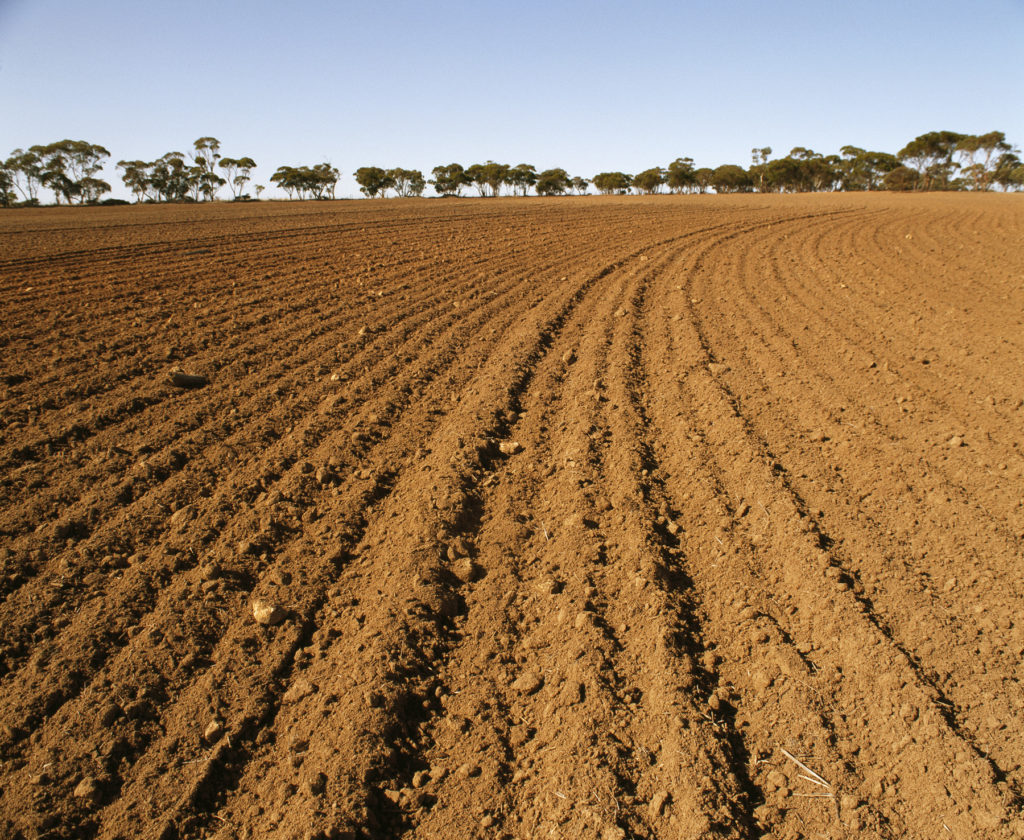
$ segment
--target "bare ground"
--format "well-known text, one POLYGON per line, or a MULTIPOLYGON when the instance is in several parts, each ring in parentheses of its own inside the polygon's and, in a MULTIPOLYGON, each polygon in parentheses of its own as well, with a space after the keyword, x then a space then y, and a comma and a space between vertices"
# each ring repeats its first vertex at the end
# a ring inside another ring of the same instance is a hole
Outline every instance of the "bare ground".
POLYGON ((226 205, 0 213, 0 835, 4 838, 469 838, 1024 838, 1024 577, 1024 201, 1004 195, 847 195, 226 205), (204 388, 174 387, 171 368, 207 378, 204 388))

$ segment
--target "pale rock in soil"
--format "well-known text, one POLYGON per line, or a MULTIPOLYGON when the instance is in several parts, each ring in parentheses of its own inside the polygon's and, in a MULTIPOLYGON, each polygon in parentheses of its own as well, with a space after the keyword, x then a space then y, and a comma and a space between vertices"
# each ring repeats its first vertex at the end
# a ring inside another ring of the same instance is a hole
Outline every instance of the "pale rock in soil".
POLYGON ((100 786, 97 780, 90 776, 85 776, 78 784, 75 788, 73 793, 74 797, 89 803, 94 803, 99 799, 100 793, 100 786))
POLYGON ((260 624, 266 626, 271 626, 281 623, 285 616, 285 612, 280 606, 261 600, 255 600, 252 605, 253 617, 260 624))
POLYGON ((521 444, 515 441, 503 441, 499 443, 499 451, 505 455, 513 455, 521 452, 523 448, 521 444))
POLYGON ((213 743, 217 741, 223 733, 224 729, 223 723, 220 720, 214 719, 206 726, 203 735, 204 740, 208 743, 213 743))

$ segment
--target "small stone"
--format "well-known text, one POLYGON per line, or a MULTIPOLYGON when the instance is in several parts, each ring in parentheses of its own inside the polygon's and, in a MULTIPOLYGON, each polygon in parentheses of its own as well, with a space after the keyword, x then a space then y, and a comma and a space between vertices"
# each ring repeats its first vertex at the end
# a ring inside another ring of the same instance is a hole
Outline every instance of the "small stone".
POLYGON ((499 449, 502 454, 507 455, 514 455, 522 451, 523 448, 521 444, 515 441, 501 441, 499 444, 499 449))
POLYGON ((625 840, 626 834, 622 828, 618 826, 609 826, 604 828, 601 834, 601 840, 625 840))
POLYGON ((413 774, 412 781, 412 786, 417 789, 422 788, 430 781, 430 773, 424 770, 419 770, 413 774))
POLYGON ((481 827, 485 828, 489 828, 495 824, 495 818, 491 815, 485 815, 480 822, 481 827))
POLYGON ((528 670, 523 672, 512 684, 513 689, 522 694, 531 695, 540 690, 544 683, 543 677, 532 671, 528 670))
POLYGON ((949 439, 948 444, 951 448, 955 448, 965 446, 964 439, 958 435, 954 435, 949 439))
POLYGON ((169 372, 168 377, 170 384, 178 388, 189 389, 202 387, 209 383, 206 376, 187 373, 178 368, 174 368, 169 372))
POLYGON ((223 733, 224 729, 223 723, 217 719, 213 719, 206 727, 203 734, 203 737, 206 742, 211 744, 217 741, 223 733))
POLYGON ((662 790, 655 793, 649 802, 648 810, 649 814, 652 819, 660 816, 669 800, 670 796, 667 791, 662 790))
POLYGON ((285 616, 285 612, 280 606, 261 600, 257 600, 253 602, 252 610, 254 618, 260 624, 266 626, 276 625, 282 622, 285 616))
POLYGON ((240 555, 248 555, 252 553, 254 546, 249 540, 243 540, 238 543, 236 551, 240 555))
POLYGON ((709 371, 713 376, 718 376, 723 374, 729 370, 728 366, 723 363, 711 363, 707 365, 709 371))
POLYGON ((100 786, 97 780, 90 776, 85 776, 78 784, 75 788, 73 794, 75 798, 80 799, 89 803, 94 803, 99 799, 100 793, 100 786))
POLYGON ((575 362, 576 358, 575 350, 571 349, 562 354, 561 360, 564 364, 569 365, 575 362))
POLYGON ((364 695, 367 705, 371 708, 382 708, 384 705, 384 698, 381 693, 374 691, 369 691, 364 695))
POLYGON ((625 309, 621 308, 618 308, 615 313, 615 317, 619 318, 624 317, 627 313, 625 309))
POLYGON ((455 565, 454 572, 461 580, 467 583, 475 582, 483 576, 483 569, 469 558, 464 558, 455 565))
POLYGON ((469 763, 465 763, 459 767, 455 774, 462 778, 468 778, 478 776, 481 774, 481 769, 479 765, 469 763))

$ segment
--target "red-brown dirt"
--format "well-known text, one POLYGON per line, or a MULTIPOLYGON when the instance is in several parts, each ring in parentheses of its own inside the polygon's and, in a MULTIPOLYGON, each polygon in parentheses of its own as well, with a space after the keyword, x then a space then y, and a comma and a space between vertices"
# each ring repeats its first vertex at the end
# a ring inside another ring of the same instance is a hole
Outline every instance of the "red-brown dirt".
POLYGON ((0 837, 7 838, 595 838, 1008 838, 1024 836, 1024 553, 1024 200, 1006 195, 849 195, 324 203, 17 211, 0 213, 0 837), (207 378, 202 388, 172 386, 171 369, 207 378))

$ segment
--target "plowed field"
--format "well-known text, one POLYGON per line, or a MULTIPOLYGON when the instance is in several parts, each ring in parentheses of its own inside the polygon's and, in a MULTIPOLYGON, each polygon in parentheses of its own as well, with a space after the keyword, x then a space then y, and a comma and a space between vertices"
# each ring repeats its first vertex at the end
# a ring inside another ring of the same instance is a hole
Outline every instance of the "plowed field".
POLYGON ((0 837, 147 840, 330 838, 1011 838, 1024 836, 1024 201, 1003 195, 860 195, 263 204, 24 211, 0 214, 0 837), (168 378, 172 368, 207 378, 203 387, 177 388, 168 378))

